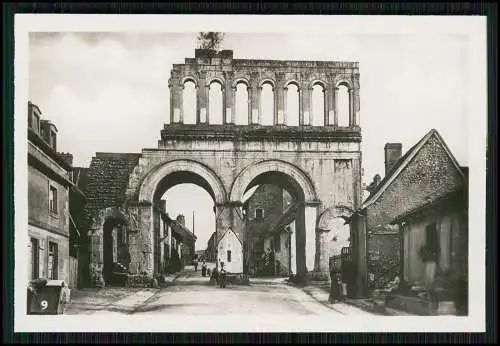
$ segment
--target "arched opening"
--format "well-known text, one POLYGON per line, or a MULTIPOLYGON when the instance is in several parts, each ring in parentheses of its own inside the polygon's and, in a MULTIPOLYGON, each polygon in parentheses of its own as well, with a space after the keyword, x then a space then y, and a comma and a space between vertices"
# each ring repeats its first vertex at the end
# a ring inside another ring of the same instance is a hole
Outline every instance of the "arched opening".
POLYGON ((223 124, 223 109, 224 105, 223 100, 223 89, 221 84, 217 81, 213 81, 209 87, 209 124, 223 124))
POLYGON ((321 84, 317 83, 317 84, 313 85, 312 94, 311 104, 312 108, 312 126, 324 126, 325 106, 325 89, 321 84))
POLYGON ((245 82, 238 82, 236 86, 235 98, 236 124, 239 125, 248 125, 249 113, 248 115, 249 109, 249 101, 248 88, 245 82))
POLYGON ((154 193, 153 200, 154 208, 153 212, 154 254, 154 265, 156 273, 170 274, 178 272, 187 266, 192 266, 195 261, 207 261, 208 267, 215 267, 215 254, 211 240, 216 231, 215 208, 215 193, 207 180, 195 173, 187 171, 177 171, 167 175, 160 180, 154 193))
POLYGON ((106 285, 124 285, 127 272, 129 271, 130 259, 130 255, 129 251, 127 230, 125 226, 125 222, 122 218, 112 217, 108 217, 103 224, 103 248, 103 262, 102 272, 106 285))
POLYGON ((183 124, 196 124, 197 100, 197 93, 195 83, 192 81, 188 80, 184 82, 182 99, 183 103, 182 107, 183 111, 183 124))
POLYGON ((286 126, 299 126, 299 90, 297 85, 291 83, 287 85, 286 98, 286 126))
POLYGON ((349 126, 350 108, 349 88, 345 85, 341 84, 338 88, 337 102, 338 102, 337 108, 338 112, 338 121, 337 125, 341 127, 345 127, 349 126))
MULTIPOLYGON (((306 210, 304 202, 305 198, 304 192, 298 182, 289 175, 276 171, 268 171, 258 175, 247 184, 243 200, 243 212, 245 224, 244 258, 246 272, 253 277, 263 276, 286 277, 305 274, 306 269, 306 210)), ((313 214, 313 223, 317 220, 313 214)))
POLYGON ((269 82, 265 82, 262 86, 261 95, 261 125, 270 126, 274 125, 275 102, 274 101, 274 89, 273 85, 269 82))

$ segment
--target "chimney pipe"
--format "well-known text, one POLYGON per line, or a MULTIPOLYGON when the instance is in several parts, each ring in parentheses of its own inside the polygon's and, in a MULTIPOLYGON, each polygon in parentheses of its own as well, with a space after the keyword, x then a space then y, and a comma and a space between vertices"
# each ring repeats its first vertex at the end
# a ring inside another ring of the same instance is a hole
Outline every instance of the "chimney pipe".
POLYGON ((402 155, 402 144, 400 143, 388 143, 384 146, 385 158, 385 176, 387 176, 394 165, 401 157, 402 155))

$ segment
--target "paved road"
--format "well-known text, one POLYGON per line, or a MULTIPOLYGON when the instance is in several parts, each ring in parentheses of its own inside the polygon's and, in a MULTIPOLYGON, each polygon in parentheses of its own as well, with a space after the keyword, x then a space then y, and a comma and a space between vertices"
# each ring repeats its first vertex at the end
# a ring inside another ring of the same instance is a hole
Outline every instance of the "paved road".
POLYGON ((253 283, 249 286, 239 285, 231 285, 224 289, 210 285, 207 277, 202 277, 199 269, 197 272, 189 271, 182 273, 171 286, 162 289, 140 306, 135 308, 131 314, 138 315, 163 314, 191 314, 202 315, 225 314, 272 314, 295 315, 336 315, 343 314, 318 302, 301 290, 284 284, 276 283, 253 283))

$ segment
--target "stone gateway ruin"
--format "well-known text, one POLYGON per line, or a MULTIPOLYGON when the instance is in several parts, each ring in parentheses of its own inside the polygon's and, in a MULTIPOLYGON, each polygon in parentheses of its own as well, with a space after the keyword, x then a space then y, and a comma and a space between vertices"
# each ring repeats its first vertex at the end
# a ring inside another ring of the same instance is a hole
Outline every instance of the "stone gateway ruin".
MULTIPOLYGON (((169 188, 182 183, 193 183, 205 189, 213 197, 216 222, 217 238, 221 239, 228 230, 232 230, 243 244, 245 239, 241 199, 246 191, 258 184, 274 184, 288 189, 300 203, 296 215, 295 263, 298 275, 314 275, 328 277, 330 233, 354 210, 361 204, 361 131, 359 121, 359 67, 357 62, 321 61, 287 61, 235 59, 231 50, 218 51, 197 48, 194 58, 186 58, 183 64, 174 64, 169 81, 170 103, 169 123, 164 125, 156 148, 144 149, 136 154, 96 153, 88 171, 86 212, 89 222, 89 262, 95 272, 105 267, 107 233, 116 233, 115 248, 132 273, 153 275, 162 271, 160 199, 169 188), (341 105, 341 94, 347 101, 341 105)), ((361 264, 365 257, 363 249, 364 236, 351 231, 350 238, 354 261, 361 264)))

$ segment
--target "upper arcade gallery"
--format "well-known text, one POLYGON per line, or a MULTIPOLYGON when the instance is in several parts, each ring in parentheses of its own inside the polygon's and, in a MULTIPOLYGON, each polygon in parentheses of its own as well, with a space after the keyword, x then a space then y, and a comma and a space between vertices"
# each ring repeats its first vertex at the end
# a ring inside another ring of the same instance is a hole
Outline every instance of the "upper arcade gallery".
POLYGON ((170 123, 197 124, 218 124, 255 125, 272 126, 276 125, 297 126, 333 126, 337 128, 355 128, 359 126, 359 66, 358 62, 257 60, 233 59, 233 52, 229 50, 216 51, 201 49, 196 49, 194 58, 186 58, 184 64, 174 64, 169 81, 170 95, 170 123))

